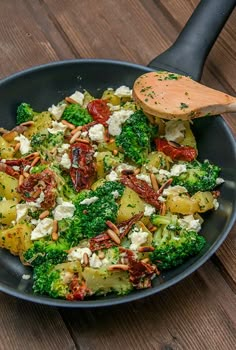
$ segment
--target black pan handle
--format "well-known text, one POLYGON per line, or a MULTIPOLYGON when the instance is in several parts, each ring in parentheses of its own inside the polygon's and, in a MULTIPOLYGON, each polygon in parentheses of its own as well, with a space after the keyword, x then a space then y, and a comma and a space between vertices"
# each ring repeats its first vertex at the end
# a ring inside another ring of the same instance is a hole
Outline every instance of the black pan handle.
POLYGON ((149 63, 148 67, 160 70, 165 70, 191 76, 195 80, 199 81, 201 77, 202 72, 205 61, 210 51, 225 23, 236 5, 236 0, 202 0, 197 7, 175 42, 171 47, 149 63))

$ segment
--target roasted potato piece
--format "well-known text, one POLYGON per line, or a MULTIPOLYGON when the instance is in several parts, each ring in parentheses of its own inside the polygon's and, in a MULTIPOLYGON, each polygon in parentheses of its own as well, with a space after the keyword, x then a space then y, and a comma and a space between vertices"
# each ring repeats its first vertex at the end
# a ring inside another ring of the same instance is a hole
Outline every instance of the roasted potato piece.
POLYGON ((205 212, 214 208, 214 198, 211 192, 207 191, 206 192, 202 192, 198 191, 200 192, 195 193, 191 198, 197 201, 199 206, 199 208, 198 212, 203 213, 201 212, 205 212))
POLYGON ((172 196, 168 196, 166 202, 166 208, 172 213, 176 213, 180 214, 187 215, 193 214, 200 211, 199 205, 197 199, 191 197, 191 198, 187 196, 176 196, 170 195, 172 196))
POLYGON ((36 115, 33 120, 34 122, 34 124, 27 129, 24 133, 24 134, 27 138, 31 138, 33 134, 40 133, 44 132, 45 130, 47 133, 47 128, 51 127, 52 121, 51 113, 46 111, 36 115))
POLYGON ((120 202, 120 206, 118 211, 117 222, 119 223, 123 221, 127 220, 131 218, 135 215, 141 212, 144 212, 144 207, 145 205, 136 192, 135 192, 131 189, 127 187, 124 190, 123 195, 121 198, 120 202))
POLYGON ((107 101, 107 102, 112 104, 113 105, 119 105, 120 103, 120 97, 119 97, 114 94, 114 90, 112 89, 108 89, 103 92, 102 99, 108 100, 107 101))
POLYGON ((146 164, 142 166, 141 173, 146 172, 146 170, 153 172, 154 169, 162 169, 169 170, 172 162, 171 158, 167 156, 163 153, 161 152, 155 151, 148 154, 148 155, 146 164))
POLYGON ((20 200, 20 195, 16 190, 16 189, 18 186, 18 180, 15 178, 5 173, 1 172, 0 173, 0 195, 1 197, 5 197, 7 199, 13 199, 20 200))
MULTIPOLYGON (((14 149, 1 135, 0 137, 0 158, 6 159, 9 158, 13 158, 14 154, 14 149)), ((16 135, 17 137, 17 134, 16 135)))
POLYGON ((0 247, 3 248, 10 250, 11 253, 15 255, 20 255, 24 252, 30 247, 32 243, 31 238, 31 234, 32 228, 30 224, 23 223, 25 224, 17 224, 13 227, 6 229, 0 230, 0 247))
POLYGON ((1 201, 0 202, 0 224, 10 225, 12 221, 16 220, 16 206, 17 202, 13 200, 3 200, 1 201))
POLYGON ((106 294, 110 292, 114 291, 118 294, 126 294, 132 290, 132 285, 129 279, 129 273, 126 271, 114 270, 116 271, 109 271, 105 268, 94 269, 90 267, 85 267, 85 268, 82 274, 86 282, 86 286, 91 290, 92 294, 106 294))
POLYGON ((185 133, 184 139, 179 143, 186 146, 194 147, 192 148, 197 148, 196 140, 194 135, 191 129, 189 121, 185 121, 183 122, 185 127, 186 128, 185 133))

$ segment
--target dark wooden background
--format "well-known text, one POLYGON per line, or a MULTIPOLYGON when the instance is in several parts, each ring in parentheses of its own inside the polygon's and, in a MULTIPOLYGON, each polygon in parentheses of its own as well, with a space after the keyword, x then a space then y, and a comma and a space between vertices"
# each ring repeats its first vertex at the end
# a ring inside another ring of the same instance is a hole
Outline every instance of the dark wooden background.
MULTIPOLYGON (((183 349, 230 350, 235 349, 236 339, 236 296, 236 231, 235 227, 215 256, 196 272, 177 285, 150 298, 133 303, 113 308, 94 310, 75 310, 51 308, 18 300, 4 294, 0 294, 0 349, 6 350, 51 349, 65 349, 98 350, 111 349, 162 350, 183 349)), ((36 65, 54 61, 75 58, 108 58, 124 60, 146 65, 156 56, 168 48, 175 39, 199 1, 195 0, 0 0, 0 77, 2 78, 15 72, 36 65)), ((207 59, 202 80, 207 85, 235 95, 236 73, 235 65, 236 47, 236 10, 230 18, 207 59)), ((227 115, 226 119, 234 134, 236 134, 236 115, 227 115)))

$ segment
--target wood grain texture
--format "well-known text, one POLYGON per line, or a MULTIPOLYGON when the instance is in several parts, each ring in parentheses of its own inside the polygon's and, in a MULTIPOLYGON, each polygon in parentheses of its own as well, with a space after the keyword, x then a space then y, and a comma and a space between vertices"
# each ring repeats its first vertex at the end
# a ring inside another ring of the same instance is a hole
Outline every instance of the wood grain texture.
POLYGON ((76 349, 75 345, 58 311, 55 309, 23 301, 20 301, 12 297, 0 293, 0 350, 28 350, 32 349, 36 350, 49 349, 55 350, 62 349, 66 349, 71 350, 76 349))
MULTIPOLYGON (((0 294, 0 350, 12 349, 63 349, 98 350, 102 349, 173 350, 177 349, 192 350, 232 350, 236 345, 236 320, 235 297, 236 275, 236 226, 218 251, 216 256, 195 273, 177 285, 153 297, 119 307, 95 310, 59 310, 25 302, 0 294)), ((117 59, 139 63, 145 65, 171 45, 197 5, 199 0, 62 0, 0 0, 0 78, 25 68, 61 59, 86 58, 92 57, 117 59)), ((203 83, 219 90, 235 95, 236 17, 236 10, 230 18, 208 57, 203 74, 203 83)), ((225 118, 236 136, 236 115, 227 115, 225 118)))
POLYGON ((65 310, 61 312, 74 338, 79 342, 81 350, 97 349, 95 350, 110 349, 116 350, 123 349, 154 350, 181 349, 202 350, 217 349, 222 350, 233 349, 236 339, 236 314, 235 295, 211 262, 207 262, 204 267, 194 274, 170 289, 150 298, 134 303, 112 308, 87 311, 65 310), (222 339, 224 339, 224 346, 222 349, 222 339), (227 299, 223 296, 227 295, 227 299))

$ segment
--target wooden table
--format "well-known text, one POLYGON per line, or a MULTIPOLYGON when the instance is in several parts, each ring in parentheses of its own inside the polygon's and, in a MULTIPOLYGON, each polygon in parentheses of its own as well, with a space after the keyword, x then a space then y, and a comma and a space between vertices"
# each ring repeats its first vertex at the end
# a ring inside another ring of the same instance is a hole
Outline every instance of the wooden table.
MULTIPOLYGON (((236 343, 235 325, 236 321, 235 289, 236 285, 236 232, 235 227, 215 256, 196 272, 175 286, 153 297, 130 304, 112 308, 93 310, 75 310, 51 308, 19 300, 0 293, 0 349, 6 350, 15 349, 79 349, 83 350, 126 349, 160 349, 164 350, 179 349, 207 349, 232 350, 236 343)), ((194 0, 7 0, 0 0, 0 70, 1 78, 17 71, 36 65, 58 60, 93 57, 119 59, 146 65, 152 59, 168 47, 175 39, 199 1, 194 0)), ((221 34, 206 63, 202 80, 207 85, 233 94, 236 81, 235 57, 236 53, 236 12, 234 12, 221 34)), ((236 132, 236 116, 227 115, 226 119, 235 134, 236 132)))

